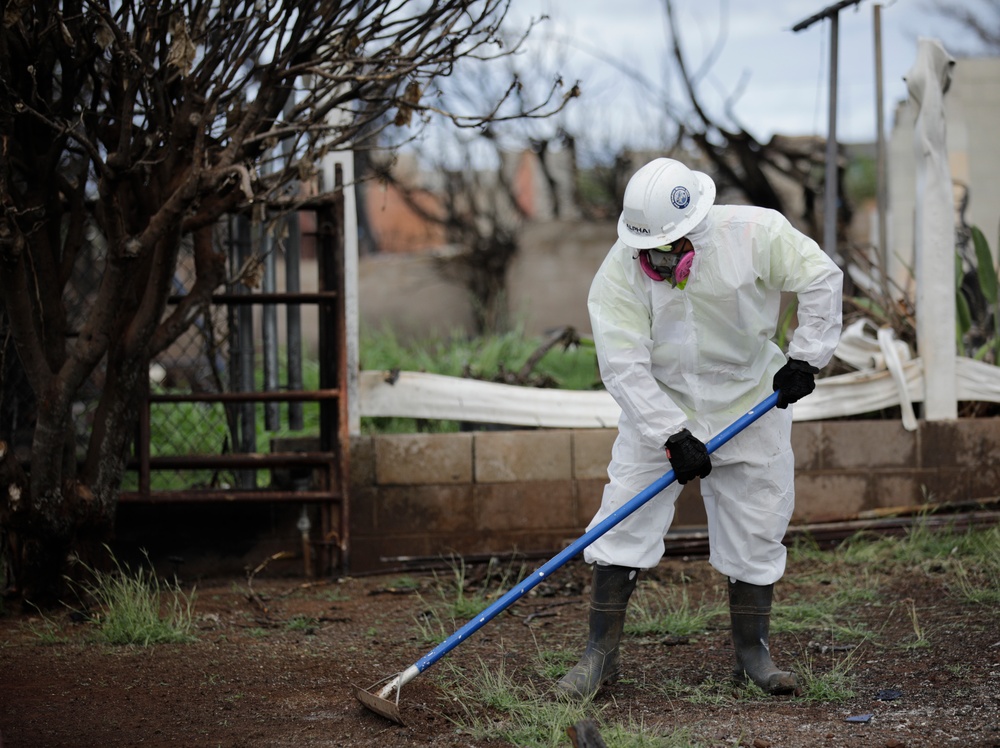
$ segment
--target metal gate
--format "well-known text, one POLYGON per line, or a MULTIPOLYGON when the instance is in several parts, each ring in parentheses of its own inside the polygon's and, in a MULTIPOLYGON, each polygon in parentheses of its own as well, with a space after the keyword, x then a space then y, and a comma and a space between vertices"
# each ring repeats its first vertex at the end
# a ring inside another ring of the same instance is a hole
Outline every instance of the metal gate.
MULTIPOLYGON (((122 502, 290 502, 303 505, 300 523, 306 574, 346 573, 349 563, 349 439, 344 273, 343 200, 340 191, 311 200, 255 206, 252 213, 233 216, 216 230, 216 247, 225 247, 228 281, 181 339, 151 362, 150 383, 141 404, 135 446, 121 497, 122 502), (318 528, 309 518, 318 514, 318 528)), ((194 278, 192 252, 182 251, 170 303, 177 303, 190 288, 194 278)))

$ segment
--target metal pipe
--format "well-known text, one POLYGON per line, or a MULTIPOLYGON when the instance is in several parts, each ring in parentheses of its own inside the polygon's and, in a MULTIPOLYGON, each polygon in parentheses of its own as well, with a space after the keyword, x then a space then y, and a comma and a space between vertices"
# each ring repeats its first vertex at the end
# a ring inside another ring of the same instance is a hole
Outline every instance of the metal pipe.
POLYGON ((826 166, 824 201, 824 248, 827 254, 835 260, 839 259, 837 248, 838 166, 837 127, 838 50, 839 36, 839 14, 833 13, 830 17, 831 24, 830 39, 830 71, 828 125, 825 162, 826 166))
MULTIPOLYGON (((316 466, 323 467, 330 461, 330 454, 325 452, 298 452, 266 453, 229 453, 217 455, 166 455, 147 458, 150 470, 177 470, 202 469, 215 467, 242 468, 254 468, 316 466)), ((136 460, 130 460, 127 466, 131 469, 136 468, 136 460)), ((328 495, 335 490, 329 487, 325 493, 328 495)))
MULTIPOLYGON (((336 291, 301 292, 293 294, 285 293, 238 293, 234 294, 224 293, 211 295, 212 304, 222 304, 234 306, 273 303, 306 303, 329 304, 337 301, 341 295, 336 291)), ((181 302, 185 297, 181 295, 172 295, 167 298, 168 303, 175 304, 181 302)))
POLYGON ((150 402, 160 403, 195 402, 251 403, 256 402, 301 402, 319 400, 335 400, 343 394, 339 388, 309 391, 287 392, 277 392, 267 393, 263 392, 179 393, 167 393, 150 395, 150 402))
POLYGON ((877 2, 874 6, 874 38, 876 89, 876 138, 878 234, 878 249, 881 266, 880 273, 883 288, 887 288, 888 280, 889 256, 887 218, 888 199, 887 192, 887 168, 884 120, 883 65, 882 57, 881 4, 877 2))
POLYGON ((824 227, 824 249, 831 258, 840 261, 837 246, 837 218, 839 197, 837 134, 836 129, 838 74, 839 14, 842 9, 859 4, 862 0, 841 0, 836 3, 794 25, 791 31, 798 32, 810 27, 816 22, 829 18, 831 22, 830 74, 829 95, 828 129, 825 162, 824 227))
MULTIPOLYGON (((289 390, 303 390, 303 340, 301 316, 301 308, 298 304, 288 303, 286 310, 287 340, 287 381, 289 390)), ((299 224, 300 212, 295 212, 286 219, 288 230, 288 241, 286 253, 286 294, 297 295, 301 292, 301 232, 299 224)), ((300 404, 292 402, 288 407, 289 428, 300 431, 304 426, 303 409, 300 404)))
MULTIPOLYGON (((265 303, 262 308, 263 362, 263 387, 265 392, 273 392, 279 390, 278 317, 277 307, 270 303, 265 303)), ((277 286, 276 260, 273 242, 267 233, 265 216, 258 226, 260 250, 263 254, 264 265, 263 288, 265 293, 275 294, 277 286)), ((280 427, 280 409, 277 403, 269 402, 264 405, 264 428, 269 431, 277 431, 280 427)))
MULTIPOLYGON (((254 380, 254 358, 253 315, 250 307, 242 306, 237 309, 238 328, 236 338, 238 347, 237 366, 237 382, 234 391, 248 392, 253 390, 254 380)), ((237 442, 234 446, 234 450, 244 452, 256 452, 256 444, 255 405, 251 402, 244 402, 239 409, 237 442)), ((240 261, 239 268, 252 256, 252 238, 250 221, 244 214, 237 217, 237 241, 240 261)), ((256 476, 250 471, 236 474, 237 484, 244 488, 255 485, 256 476)), ((242 286, 237 286, 237 293, 249 292, 242 286)))
POLYGON ((145 496, 137 492, 120 492, 119 501, 126 503, 142 503, 151 504, 166 503, 247 502, 293 502, 313 501, 325 504, 331 501, 330 493, 319 491, 234 490, 206 489, 202 490, 157 491, 145 496))

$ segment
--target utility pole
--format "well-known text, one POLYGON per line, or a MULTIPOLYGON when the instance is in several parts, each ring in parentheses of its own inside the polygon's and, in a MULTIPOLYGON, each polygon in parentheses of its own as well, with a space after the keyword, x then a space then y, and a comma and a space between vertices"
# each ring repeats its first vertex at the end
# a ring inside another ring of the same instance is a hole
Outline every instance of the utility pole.
POLYGON ((887 195, 886 150, 884 124, 884 110, 881 18, 882 3, 876 2, 873 7, 875 67, 876 83, 876 116, 877 138, 876 142, 878 233, 882 283, 887 286, 889 262, 887 215, 888 200, 887 195))
POLYGON ((838 200, 837 159, 837 135, 836 131, 837 111, 837 92, 839 13, 842 9, 856 5, 863 0, 842 0, 792 26, 792 32, 799 32, 824 19, 830 19, 831 23, 829 100, 828 111, 828 130, 826 146, 825 168, 824 221, 824 249, 830 257, 838 260, 836 227, 838 200))

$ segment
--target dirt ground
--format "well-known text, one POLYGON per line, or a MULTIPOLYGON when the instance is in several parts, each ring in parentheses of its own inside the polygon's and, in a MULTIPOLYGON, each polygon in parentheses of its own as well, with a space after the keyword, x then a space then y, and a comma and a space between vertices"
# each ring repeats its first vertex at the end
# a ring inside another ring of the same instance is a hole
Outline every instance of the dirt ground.
MULTIPOLYGON (((466 746, 478 748, 513 745, 499 738, 475 738, 461 727, 464 711, 442 675, 500 670, 544 687, 552 680, 539 669, 539 651, 582 651, 589 570, 574 560, 403 689, 400 707, 406 724, 402 727, 364 709, 351 695, 351 683, 367 687, 404 669, 432 649, 418 624, 441 587, 440 574, 415 573, 305 582, 301 579, 236 578, 199 580, 196 589, 197 642, 147 647, 115 647, 94 642, 94 626, 61 611, 45 619, 7 607, 0 619, 0 745, 4 748, 119 746, 466 746)), ((726 683, 733 656, 725 617, 703 634, 689 637, 628 637, 624 643, 624 679, 598 696, 592 707, 602 719, 637 726, 649 739, 685 728, 694 746, 794 746, 1000 746, 1000 614, 994 607, 957 602, 933 566, 877 580, 877 598, 859 607, 852 619, 878 634, 854 652, 849 681, 856 696, 845 701, 733 697, 722 687, 719 698, 698 700, 668 695, 658 686, 667 678, 696 689, 708 681, 726 683), (913 646, 917 621, 927 646, 913 646), (867 722, 849 721, 868 714, 867 722)), ((774 635, 771 648, 778 664, 808 663, 815 673, 831 670, 845 652, 828 633, 774 635)), ((690 600, 722 599, 723 581, 703 559, 665 560, 643 582, 664 587, 684 579, 690 600)), ((805 598, 830 594, 829 578, 816 568, 790 571, 788 588, 805 598)), ((542 563, 527 561, 527 572, 542 563)))

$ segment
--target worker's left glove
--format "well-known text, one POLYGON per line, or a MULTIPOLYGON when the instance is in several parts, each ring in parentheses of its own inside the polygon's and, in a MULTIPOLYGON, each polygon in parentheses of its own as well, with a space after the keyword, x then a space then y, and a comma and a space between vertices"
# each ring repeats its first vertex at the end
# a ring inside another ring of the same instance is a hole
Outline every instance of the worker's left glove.
POLYGON ((712 467, 706 446, 686 429, 682 430, 668 438, 665 445, 666 456, 670 462, 679 483, 684 485, 695 477, 705 478, 710 474, 712 467))
POLYGON ((785 365, 775 373, 772 383, 774 391, 779 391, 776 407, 783 409, 814 391, 815 387, 815 376, 820 370, 803 361, 789 358, 785 365))

